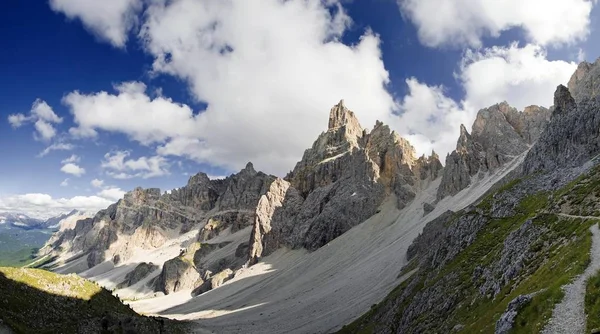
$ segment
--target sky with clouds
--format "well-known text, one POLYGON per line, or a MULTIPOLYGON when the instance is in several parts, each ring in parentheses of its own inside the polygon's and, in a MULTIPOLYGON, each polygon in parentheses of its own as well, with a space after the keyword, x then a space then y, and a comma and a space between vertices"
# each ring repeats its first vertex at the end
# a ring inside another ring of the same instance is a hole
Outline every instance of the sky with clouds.
POLYGON ((251 160, 256 168, 282 177, 326 127, 329 109, 342 98, 367 129, 380 119, 412 142, 419 154, 435 151, 443 157, 454 148, 461 123, 470 126, 478 110, 504 100, 521 110, 531 104, 550 106, 556 85, 566 83, 580 60, 594 61, 600 55, 598 9, 595 0, 453 0, 256 0, 53 0, 30 2, 7 1, 0 12, 0 39, 4 52, 0 53, 0 116, 0 152, 4 152, 0 168, 0 211, 18 211, 41 217, 72 209, 96 210, 105 207, 136 186, 170 189, 184 184, 190 175, 202 171, 213 177, 230 175, 251 160))

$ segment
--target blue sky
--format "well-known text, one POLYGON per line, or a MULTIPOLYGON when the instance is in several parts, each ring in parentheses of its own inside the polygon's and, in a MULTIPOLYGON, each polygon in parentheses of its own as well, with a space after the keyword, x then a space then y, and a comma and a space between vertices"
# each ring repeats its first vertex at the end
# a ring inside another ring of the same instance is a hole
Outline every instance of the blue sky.
POLYGON ((526 0, 498 2, 483 0, 403 0, 325 1, 311 0, 269 1, 127 0, 52 0, 48 1, 7 1, 0 12, 0 92, 0 150, 5 158, 0 166, 0 211, 21 211, 40 216, 75 208, 95 210, 108 204, 136 186, 159 187, 164 190, 184 185, 190 174, 202 171, 214 177, 228 175, 252 161, 257 168, 283 177, 325 127, 329 108, 343 98, 367 129, 379 118, 411 141, 419 154, 436 150, 442 157, 454 147, 460 123, 471 124, 478 109, 505 100, 519 109, 531 104, 551 105, 554 87, 566 82, 580 60, 594 61, 600 53, 597 41, 598 7, 589 0, 540 1, 526 0))

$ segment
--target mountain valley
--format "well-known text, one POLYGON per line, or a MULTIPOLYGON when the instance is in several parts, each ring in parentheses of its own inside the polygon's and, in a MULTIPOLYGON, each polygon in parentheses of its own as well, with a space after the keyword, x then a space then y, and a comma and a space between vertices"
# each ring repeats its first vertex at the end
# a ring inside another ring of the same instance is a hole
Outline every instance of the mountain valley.
MULTIPOLYGON (((470 131, 463 125, 454 151, 446 156, 443 165, 436 152, 419 157, 409 142, 378 120, 373 128, 364 128, 342 100, 330 109, 328 125, 285 178, 264 174, 248 163, 242 170, 223 179, 210 179, 205 172, 191 176, 185 186, 165 192, 155 188, 135 188, 115 203, 91 216, 78 211, 40 223, 22 222, 23 218, 10 218, 32 228, 57 229, 29 265, 38 269, 0 269, 4 278, 12 279, 18 275, 60 275, 77 281, 77 286, 92 286, 116 310, 110 322, 126 314, 137 327, 133 331, 162 332, 165 328, 206 333, 375 333, 585 333, 600 328, 600 272, 600 233, 597 226, 600 219, 600 131, 600 61, 580 64, 567 86, 557 86, 552 107, 531 106, 519 111, 504 101, 479 111, 470 131)), ((15 326, 13 307, 0 304, 2 322, 17 332, 37 328, 21 319, 15 326)), ((107 317, 94 313, 89 323, 93 327, 107 317)))

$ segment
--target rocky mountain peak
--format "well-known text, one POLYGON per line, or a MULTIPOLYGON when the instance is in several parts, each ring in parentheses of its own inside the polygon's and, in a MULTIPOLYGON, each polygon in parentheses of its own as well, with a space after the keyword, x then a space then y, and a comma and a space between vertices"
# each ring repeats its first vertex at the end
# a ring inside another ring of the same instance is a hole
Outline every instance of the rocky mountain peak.
POLYGON ((471 141, 471 136, 466 128, 462 123, 460 126, 460 133, 459 137, 457 141, 456 151, 462 152, 463 151, 467 150, 471 141))
POLYGON ((135 189, 126 193, 124 197, 125 202, 130 203, 134 205, 143 205, 148 203, 152 201, 155 201, 159 199, 161 195, 159 188, 152 188, 144 189, 140 187, 136 187, 135 189))
POLYGON ((363 130, 359 122, 354 113, 347 108, 344 104, 344 100, 340 100, 338 104, 331 108, 329 118, 328 131, 335 130, 344 127, 346 133, 350 136, 354 136, 358 137, 362 136, 363 130))
MULTIPOLYGON (((557 168, 580 165, 599 154, 600 141, 598 137, 598 129, 600 125, 600 118, 598 112, 600 105, 597 97, 591 98, 590 91, 585 92, 579 91, 579 99, 572 96, 572 92, 563 85, 559 85, 556 90, 554 96, 555 109, 552 115, 552 120, 537 142, 528 153, 523 163, 523 173, 530 174, 542 170, 551 170, 557 168)), ((592 69, 582 78, 580 83, 592 83, 599 81, 596 75, 600 75, 600 71, 595 71, 596 65, 594 64, 592 69)))
POLYGON ((554 110, 554 114, 564 113, 572 109, 576 105, 575 100, 572 96, 568 88, 563 85, 559 85, 556 90, 554 96, 554 104, 555 108, 554 110))
POLYGON ((196 185, 200 185, 210 183, 210 179, 206 173, 200 172, 190 177, 187 184, 189 186, 196 185))
POLYGON ((597 79, 600 77, 600 57, 593 63, 583 62, 578 65, 578 67, 571 77, 568 83, 568 88, 572 96, 577 103, 585 99, 591 99, 599 95, 600 95, 600 80, 597 79))
POLYGON ((535 143, 548 124, 551 112, 546 108, 535 106, 528 107, 525 112, 520 112, 505 101, 480 110, 473 124, 471 134, 462 123, 456 150, 447 156, 443 177, 438 192, 438 200, 448 195, 452 195, 469 186, 473 177, 477 175, 483 176, 483 173, 492 172, 513 159, 520 154, 528 150, 531 145, 535 143))
POLYGON ((252 162, 248 162, 243 170, 241 171, 242 173, 253 174, 257 173, 253 166, 252 162))

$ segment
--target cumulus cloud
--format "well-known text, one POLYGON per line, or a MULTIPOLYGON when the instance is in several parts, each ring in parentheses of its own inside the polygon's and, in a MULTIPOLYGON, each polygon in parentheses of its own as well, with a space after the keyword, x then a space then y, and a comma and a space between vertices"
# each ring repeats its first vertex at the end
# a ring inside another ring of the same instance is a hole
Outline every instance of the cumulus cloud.
POLYGON ((61 161, 62 164, 73 163, 78 163, 80 161, 80 157, 74 154, 71 155, 71 156, 61 161))
POLYGON ((92 180, 90 184, 95 188, 102 188, 104 184, 104 182, 103 180, 95 179, 93 180, 92 180))
POLYGON ((117 200, 122 199, 126 192, 121 189, 117 187, 108 187, 98 192, 98 196, 114 201, 119 201, 117 200))
POLYGON ((101 1, 93 0, 50 0, 50 7, 56 12, 60 12, 70 19, 79 19, 85 27, 101 39, 106 41, 117 47, 124 47, 128 38, 128 33, 132 27, 134 27, 137 21, 137 14, 143 7, 143 0, 105 0, 101 1))
POLYGON ((54 198, 47 194, 33 193, 28 194, 0 197, 0 211, 24 213, 32 217, 46 219, 74 209, 91 212, 106 208, 113 203, 112 199, 102 197, 97 195, 91 196, 77 196, 70 198, 54 198))
POLYGON ((60 184, 61 187, 65 187, 69 185, 69 178, 67 178, 63 180, 60 184))
POLYGON ((76 147, 72 144, 68 143, 62 143, 58 142, 60 143, 55 143, 49 146, 42 151, 38 154, 38 157, 42 157, 47 155, 48 154, 53 151, 61 150, 70 151, 68 150, 72 150, 76 147))
POLYGON ((479 0, 398 0, 402 13, 416 25, 420 41, 429 47, 466 45, 477 47, 481 46, 481 38, 485 36, 497 37, 504 31, 517 27, 523 29, 529 41, 541 45, 570 44, 586 38, 590 31, 590 14, 595 1, 587 0, 564 0, 558 1, 536 0, 505 0, 501 1, 479 0))
POLYGON ((56 130, 52 124, 62 123, 63 119, 59 117, 45 101, 37 99, 33 104, 28 116, 21 113, 17 114, 12 114, 8 116, 8 121, 13 128, 18 128, 32 121, 36 130, 34 133, 34 137, 38 140, 48 141, 56 136, 56 130))
POLYGON ((62 166, 60 170, 64 173, 73 175, 77 177, 79 177, 85 174, 85 169, 74 163, 67 163, 62 166))
POLYGON ((73 92, 64 97, 63 102, 72 109, 74 120, 78 127, 70 130, 72 135, 80 137, 96 137, 97 129, 128 134, 130 138, 144 144, 148 144, 165 141, 167 138, 194 133, 196 127, 196 118, 188 106, 175 103, 168 98, 158 97, 153 100, 145 94, 146 85, 140 82, 129 82, 114 86, 118 94, 114 95, 104 92, 87 95, 77 92, 73 92))
POLYGON ((410 92, 401 101, 401 116, 391 121, 392 127, 408 138, 420 153, 428 153, 433 149, 442 156, 454 149, 459 132, 459 125, 464 124, 469 130, 477 111, 503 101, 507 101, 511 105, 519 110, 533 104, 549 107, 553 104, 553 94, 558 84, 566 84, 577 66, 576 62, 552 61, 547 59, 544 49, 535 45, 520 47, 515 43, 507 47, 495 47, 478 51, 467 51, 456 76, 465 91, 465 97, 460 101, 455 101, 448 97, 443 87, 427 85, 412 77, 406 81, 410 92))
POLYGON ((183 156, 200 162, 237 170, 252 160, 259 169, 282 175, 288 171, 326 125, 329 109, 342 98, 357 112, 364 125, 372 126, 376 119, 384 119, 397 105, 387 90, 388 74, 382 62, 378 36, 368 30, 355 45, 346 45, 338 41, 351 21, 337 1, 302 0, 278 1, 211 1, 177 0, 152 2, 145 12, 140 37, 147 52, 154 57, 153 72, 173 75, 188 82, 194 97, 208 105, 206 110, 192 111, 189 107, 160 96, 151 99, 142 83, 132 82, 116 86, 116 93, 103 92, 88 94, 73 92, 63 99, 72 112, 76 125, 70 132, 81 136, 93 136, 100 130, 124 133, 134 140, 146 145, 156 145, 157 154, 183 156))
POLYGON ((466 92, 466 100, 475 108, 481 108, 505 100, 515 107, 521 110, 526 106, 536 104, 548 107, 553 104, 553 94, 558 84, 566 84, 577 67, 577 63, 558 60, 549 62, 545 50, 539 46, 531 44, 521 47, 514 43, 507 47, 494 47, 478 51, 470 51, 466 53, 462 63, 459 78, 466 92))
POLYGON ((140 157, 137 159, 128 159, 131 153, 128 151, 117 151, 105 154, 101 167, 106 170, 108 175, 117 179, 126 179, 138 177, 145 179, 155 177, 167 175, 169 174, 169 164, 166 158, 160 156, 144 157, 140 157))

